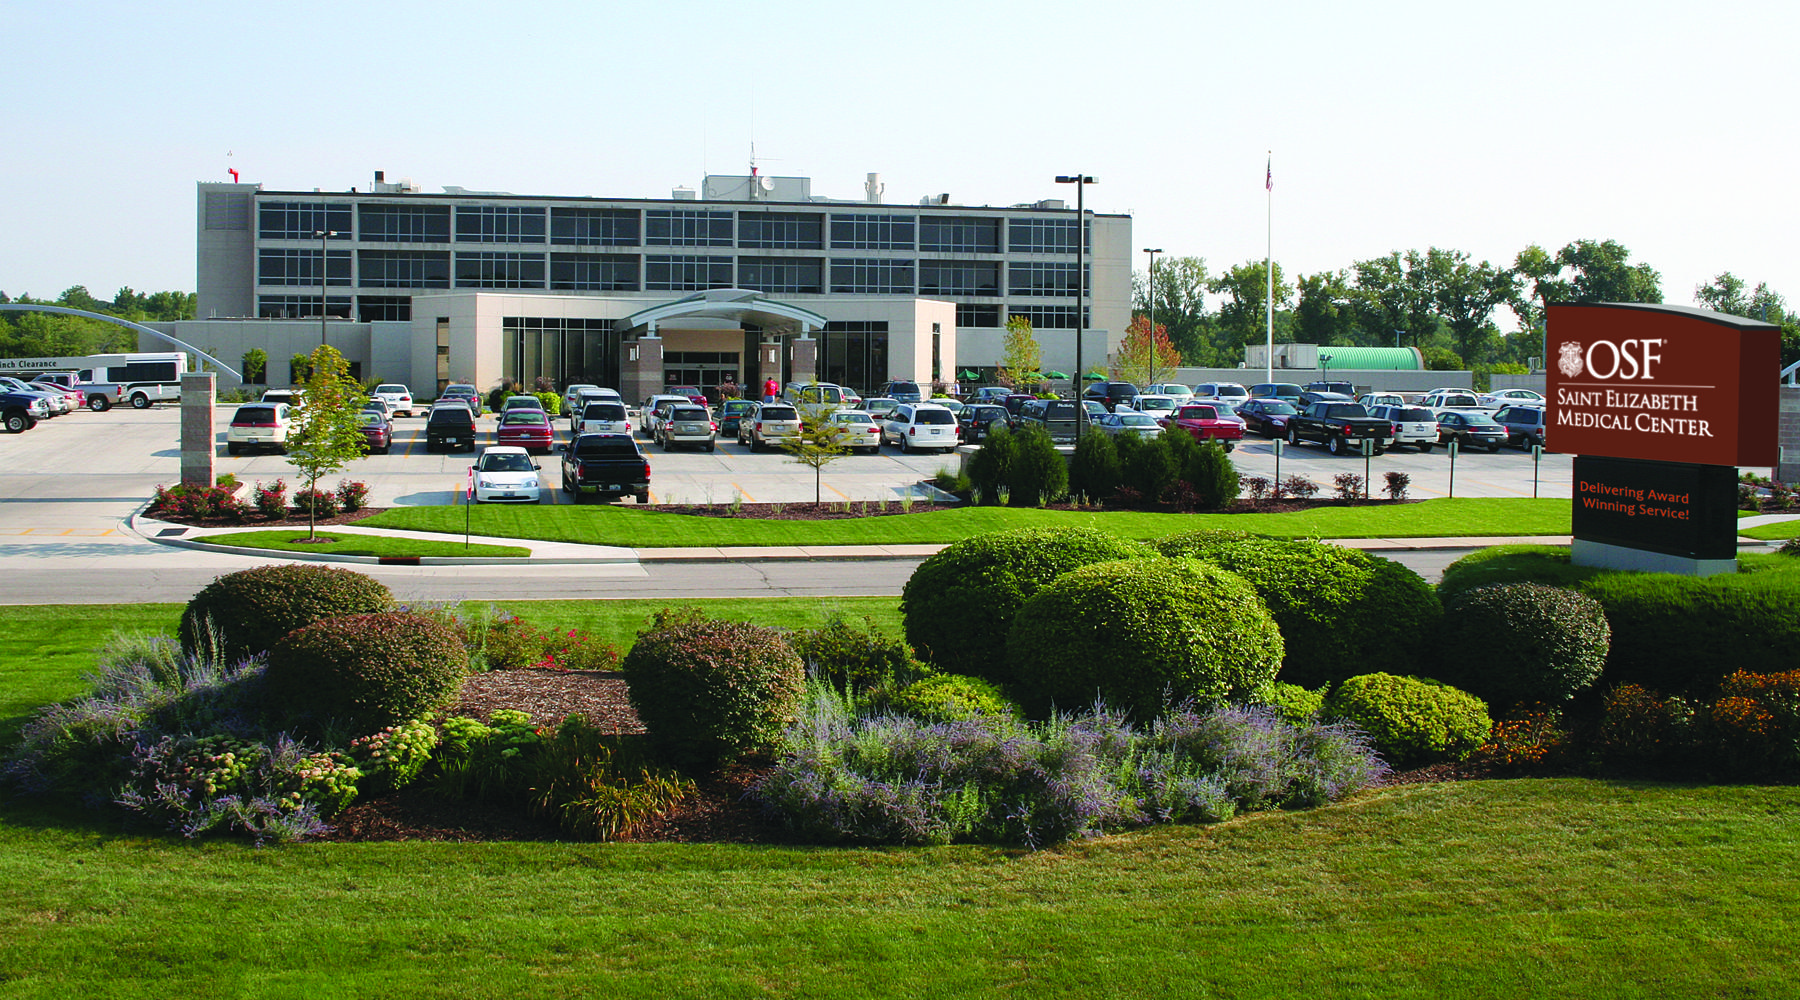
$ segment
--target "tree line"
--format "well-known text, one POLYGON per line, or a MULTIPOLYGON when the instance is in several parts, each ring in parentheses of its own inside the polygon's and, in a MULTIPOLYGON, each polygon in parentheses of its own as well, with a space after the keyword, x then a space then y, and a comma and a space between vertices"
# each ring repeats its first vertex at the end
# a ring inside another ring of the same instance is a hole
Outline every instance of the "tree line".
MULTIPOLYGON (((135 351, 138 334, 118 325, 80 317, 32 312, 0 312, 0 357, 69 356, 135 351)), ((196 318, 197 295, 173 290, 144 294, 122 286, 111 302, 95 299, 85 286, 72 286, 53 301, 21 295, 15 299, 0 291, 0 303, 11 303, 55 305, 114 316, 137 322, 173 321, 196 318)))
MULTIPOLYGON (((1629 249, 1615 241, 1577 240, 1553 252, 1533 244, 1518 253, 1510 267, 1472 261, 1467 252, 1433 247, 1355 261, 1350 268, 1303 276, 1293 283, 1276 261, 1273 270, 1274 338, 1277 343, 1314 343, 1323 346, 1410 346, 1419 348, 1430 369, 1522 372, 1528 359, 1544 357, 1544 309, 1547 304, 1595 302, 1662 303, 1661 275, 1648 264, 1631 262, 1629 249), (1517 332, 1503 334, 1493 318, 1502 306, 1510 310, 1520 325, 1517 332)), ((1133 273, 1134 317, 1151 313, 1187 366, 1232 368, 1244 360, 1244 346, 1266 342, 1265 297, 1269 271, 1259 259, 1211 274, 1203 257, 1178 257, 1156 262, 1154 288, 1146 271, 1133 273)), ((1728 271, 1693 292, 1700 306, 1769 322, 1782 328, 1783 366, 1800 360, 1800 314, 1790 313, 1783 298, 1762 282, 1753 287, 1728 271)))

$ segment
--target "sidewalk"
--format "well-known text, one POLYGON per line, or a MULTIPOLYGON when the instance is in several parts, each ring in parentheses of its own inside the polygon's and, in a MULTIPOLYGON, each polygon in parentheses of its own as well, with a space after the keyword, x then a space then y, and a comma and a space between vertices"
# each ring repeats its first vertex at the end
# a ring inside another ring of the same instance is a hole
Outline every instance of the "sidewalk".
MULTIPOLYGON (((401 558, 312 554, 226 546, 199 541, 186 536, 203 533, 208 535, 267 530, 267 526, 197 529, 144 517, 140 511, 127 520, 129 528, 145 540, 161 544, 225 553, 271 555, 305 560, 372 564, 437 566, 460 565, 690 563, 731 563, 753 561, 811 561, 920 560, 938 552, 943 545, 878 545, 850 546, 633 548, 470 535, 470 542, 524 547, 532 554, 525 558, 465 557, 448 556, 401 558)), ((1571 545, 1571 536, 1444 537, 1329 539, 1331 543, 1376 553, 1402 551, 1485 548, 1490 546, 1529 544, 1559 546, 1571 545)), ((457 535, 336 525, 329 531, 340 534, 362 534, 441 541, 454 540, 457 535)), ((1741 519, 1741 527, 1800 520, 1800 514, 1775 514, 1741 519)), ((1780 544, 1739 537, 1740 549, 1768 549, 1780 544)))

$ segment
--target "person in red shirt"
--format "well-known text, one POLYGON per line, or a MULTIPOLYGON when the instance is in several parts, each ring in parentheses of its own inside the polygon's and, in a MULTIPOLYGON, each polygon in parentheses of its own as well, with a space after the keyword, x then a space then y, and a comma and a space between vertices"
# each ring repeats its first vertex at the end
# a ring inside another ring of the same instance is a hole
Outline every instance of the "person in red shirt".
POLYGON ((775 379, 771 376, 766 381, 763 387, 763 402, 767 403, 771 403, 776 400, 779 389, 778 385, 775 379))

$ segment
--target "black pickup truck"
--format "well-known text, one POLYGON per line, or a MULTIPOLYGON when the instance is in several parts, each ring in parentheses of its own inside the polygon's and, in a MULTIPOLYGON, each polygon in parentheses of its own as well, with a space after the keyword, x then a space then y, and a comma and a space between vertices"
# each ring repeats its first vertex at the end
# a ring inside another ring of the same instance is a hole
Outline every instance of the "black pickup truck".
POLYGON ((615 500, 631 494, 639 504, 648 504, 651 473, 649 461, 630 434, 577 434, 568 444, 561 446, 562 490, 580 503, 584 496, 591 493, 604 500, 615 500))
POLYGON ((1381 454, 1392 440, 1393 426, 1388 420, 1370 416, 1361 404, 1345 401, 1316 401, 1304 407, 1300 413, 1289 418, 1287 424, 1287 443, 1295 446, 1304 441, 1321 442, 1333 456, 1360 451, 1362 440, 1373 440, 1375 454, 1381 454))

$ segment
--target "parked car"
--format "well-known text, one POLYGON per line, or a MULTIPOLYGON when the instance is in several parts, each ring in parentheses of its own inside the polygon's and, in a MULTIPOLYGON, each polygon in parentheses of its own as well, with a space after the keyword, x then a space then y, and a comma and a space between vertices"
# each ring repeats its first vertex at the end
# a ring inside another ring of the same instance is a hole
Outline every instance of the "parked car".
POLYGON ((660 420, 657 439, 665 451, 671 450, 677 445, 689 445, 712 453, 716 447, 717 426, 713 422, 707 408, 703 405, 686 405, 676 404, 669 407, 666 417, 660 420))
POLYGON ((1140 394, 1130 403, 1130 408, 1149 415, 1158 420, 1159 423, 1166 423, 1175 413, 1180 405, 1174 397, 1162 395, 1140 394))
POLYGON ((228 455, 238 455, 246 450, 267 447, 284 454, 287 450, 287 440, 291 425, 291 407, 285 403, 259 402, 239 405, 228 428, 226 449, 228 455))
POLYGON ((958 399, 946 397, 935 397, 929 402, 943 406, 954 414, 960 414, 967 404, 958 399))
POLYGON ((1195 385, 1192 396, 1196 399, 1221 399, 1236 404, 1248 400, 1251 396, 1249 390, 1238 382, 1209 382, 1195 385))
POLYGON ((1463 409, 1438 412, 1439 441, 1447 445, 1452 441, 1458 441, 1460 448, 1484 447, 1491 453, 1496 453, 1508 439, 1507 429, 1496 422, 1491 414, 1483 410, 1463 409))
POLYGON ((976 403, 984 403, 997 402, 1012 393, 1012 389, 1004 386, 982 386, 976 390, 969 402, 976 403))
POLYGON ((459 399, 433 405, 426 417, 426 452, 441 448, 474 451, 476 446, 475 438, 476 432, 474 416, 467 404, 459 399))
POLYGON ((371 396, 362 403, 361 410, 375 412, 390 420, 395 416, 390 403, 385 399, 379 396, 371 396))
POLYGON ((1158 419, 1159 425, 1183 431, 1199 441, 1215 440, 1221 443, 1227 452, 1232 451, 1245 434, 1245 423, 1224 404, 1210 399, 1184 405, 1168 417, 1158 419))
POLYGON ((494 446, 485 450, 470 471, 474 503, 503 502, 537 503, 541 501, 540 466, 532 461, 525 448, 511 446, 494 446))
POLYGON ((1392 439, 1392 425, 1387 420, 1371 417, 1364 407, 1342 394, 1319 392, 1320 399, 1306 406, 1289 420, 1287 426, 1287 441, 1290 446, 1296 446, 1303 441, 1313 441, 1323 444, 1332 455, 1359 452, 1363 441, 1372 441, 1375 454, 1381 454, 1392 439))
POLYGON ((49 416, 58 416, 71 412, 72 407, 61 387, 48 391, 33 386, 25 381, 9 376, 0 376, 0 389, 11 392, 33 394, 42 397, 45 401, 49 416))
POLYGON ((624 404, 618 401, 599 400, 587 403, 572 421, 571 433, 611 433, 630 434, 633 429, 624 404))
POLYGON ((1460 389, 1450 389, 1432 391, 1419 404, 1438 412, 1455 409, 1465 410, 1481 408, 1482 404, 1472 391, 1460 389))
POLYGON ((781 400, 796 406, 804 412, 809 412, 820 409, 833 409, 846 405, 844 391, 842 387, 832 383, 810 382, 790 382, 784 387, 781 400))
POLYGON ((1250 398, 1272 398, 1281 399, 1292 404, 1297 404, 1302 390, 1300 384, 1292 383, 1271 382, 1255 384, 1249 387, 1250 398))
POLYGON ((1295 404, 1297 409, 1303 412, 1314 403, 1323 402, 1346 403, 1355 403, 1354 399, 1348 395, 1342 393, 1318 390, 1304 390, 1295 404))
POLYGON ((438 398, 440 404, 449 401, 459 402, 471 411, 473 416, 481 416, 485 408, 480 394, 474 385, 464 383, 448 384, 438 398))
POLYGON ((1396 392, 1371 392, 1358 397, 1356 401, 1372 410, 1375 406, 1405 406, 1410 404, 1403 394, 1396 392))
POLYGON ((517 410, 528 410, 546 413, 544 402, 536 396, 521 394, 506 397, 499 412, 503 414, 517 410))
POLYGON ((1305 384, 1302 391, 1339 393, 1348 397, 1354 397, 1355 393, 1354 385, 1347 381, 1316 380, 1305 384))
POLYGON ((1548 402, 1542 394, 1528 388, 1512 388, 1489 392, 1478 397, 1483 406, 1499 407, 1517 404, 1543 406, 1548 402))
POLYGON ((21 433, 35 426, 39 421, 49 416, 49 404, 47 398, 41 395, 8 391, 0 393, 0 419, 8 433, 21 433))
POLYGON ((892 398, 901 403, 911 402, 915 403, 923 401, 924 396, 917 382, 910 380, 894 380, 886 383, 877 395, 892 398))
POLYGON ((376 386, 372 396, 383 399, 389 404, 390 416, 412 416, 414 408, 413 396, 408 386, 397 383, 383 383, 376 386))
POLYGON ((1196 397, 1196 390, 1192 387, 1179 383, 1157 383, 1145 387, 1144 392, 1149 394, 1169 396, 1177 400, 1178 404, 1184 404, 1196 397))
POLYGON ((1384 404, 1366 407, 1371 416, 1387 419, 1393 427, 1393 446, 1416 445, 1421 453, 1429 452, 1438 441, 1439 429, 1436 415, 1430 409, 1420 406, 1384 404))
POLYGON ((392 442, 392 423, 384 414, 372 409, 364 409, 358 414, 359 425, 365 439, 365 443, 368 453, 388 454, 391 450, 392 442))
POLYGON ((1023 403, 1016 424, 1022 429, 1028 426, 1040 426, 1047 432, 1054 444, 1075 443, 1087 419, 1087 410, 1076 400, 1054 400, 1034 399, 1023 403))
POLYGON ((1104 433, 1116 437, 1123 434, 1136 434, 1145 438, 1152 438, 1162 433, 1163 429, 1155 418, 1140 412, 1128 409, 1120 409, 1107 414, 1097 420, 1094 426, 1104 433))
POLYGON ((720 405, 718 414, 719 436, 735 439, 738 435, 740 419, 746 414, 752 413, 758 404, 751 400, 739 399, 727 399, 720 405))
POLYGON ((844 427, 842 439, 844 445, 854 451, 879 452, 881 444, 880 428, 871 414, 861 410, 839 409, 830 414, 833 423, 844 427))
POLYGON ((60 383, 41 380, 34 380, 29 383, 30 388, 62 398, 70 411, 87 408, 87 401, 85 390, 66 386, 60 383))
POLYGON ((899 405, 899 401, 890 397, 879 396, 864 399, 861 408, 879 420, 884 419, 886 415, 899 405))
POLYGON ((589 393, 598 394, 600 387, 589 383, 577 383, 566 386, 562 394, 563 406, 562 412, 566 414, 579 414, 583 402, 582 397, 589 393))
POLYGON ((1109 412, 1115 410, 1120 403, 1128 405, 1140 394, 1136 385, 1126 382, 1097 382, 1088 386, 1082 395, 1082 399, 1094 399, 1106 406, 1109 412))
POLYGON ((1545 408, 1541 405, 1516 404, 1502 407, 1493 417, 1508 432, 1507 444, 1527 451, 1533 445, 1542 446, 1545 442, 1545 408))
POLYGON ((260 402, 273 403, 281 403, 293 405, 299 402, 299 390, 284 388, 271 388, 265 390, 260 397, 260 402))
POLYGON ((643 433, 654 441, 662 412, 671 406, 678 404, 692 404, 692 400, 684 395, 668 394, 654 394, 645 401, 640 411, 640 423, 643 433))
POLYGON ((496 446, 519 446, 529 451, 546 452, 554 446, 554 431, 548 414, 542 410, 520 407, 505 411, 498 418, 494 439, 496 446))
POLYGON ((952 451, 959 445, 955 417, 944 407, 928 403, 901 403, 882 424, 882 439, 884 443, 891 441, 905 453, 921 448, 939 448, 945 451, 952 451))
POLYGON ((688 401, 701 406, 708 405, 705 393, 700 387, 689 385, 676 385, 666 387, 663 394, 683 397, 688 401))
POLYGON ((1010 415, 1004 406, 988 403, 977 403, 966 407, 958 417, 959 435, 962 443, 978 443, 992 434, 994 426, 1010 427, 1010 415))
POLYGON ((1275 396, 1251 398, 1236 410, 1239 417, 1244 420, 1246 429, 1270 438, 1285 438, 1287 421, 1299 411, 1289 402, 1275 396))
POLYGON ((563 456, 561 462, 562 490, 574 497, 577 504, 590 493, 602 499, 618 499, 631 494, 639 504, 648 504, 651 475, 651 464, 630 434, 580 434, 562 447, 563 456))
POLYGON ((768 446, 777 439, 800 435, 801 425, 798 412, 791 404, 776 402, 772 403, 757 403, 755 412, 740 417, 738 442, 752 451, 768 446))

